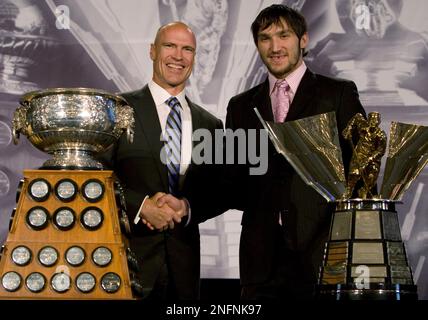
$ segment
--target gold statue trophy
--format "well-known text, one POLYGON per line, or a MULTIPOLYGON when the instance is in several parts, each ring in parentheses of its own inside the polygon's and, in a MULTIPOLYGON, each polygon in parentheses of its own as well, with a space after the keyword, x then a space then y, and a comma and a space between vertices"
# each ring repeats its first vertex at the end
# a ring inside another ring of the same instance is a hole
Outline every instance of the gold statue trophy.
POLYGON ((355 186, 361 178, 363 185, 358 191, 358 197, 362 199, 373 198, 372 192, 377 180, 380 170, 382 157, 385 153, 386 149, 386 133, 380 129, 380 114, 376 112, 370 112, 367 121, 360 112, 354 116, 349 122, 342 134, 344 138, 348 140, 352 146, 353 152, 348 175, 346 191, 342 197, 344 199, 348 199, 352 197, 355 186), (354 146, 353 139, 353 132, 356 131, 358 138, 358 143, 354 146))
POLYGON ((326 245, 316 293, 320 299, 347 300, 392 300, 417 299, 417 291, 401 237, 399 222, 395 205, 428 162, 428 127, 392 122, 390 130, 390 137, 388 153, 382 186, 380 194, 376 192, 376 185, 381 165, 381 159, 386 150, 386 133, 380 129, 380 114, 376 112, 369 113, 366 120, 361 114, 355 114, 341 134, 351 145, 353 150, 347 181, 345 176, 335 116, 334 112, 327 113, 281 124, 264 121, 256 109, 254 109, 278 152, 284 156, 307 184, 311 186, 328 201, 337 203, 333 214, 329 237, 326 245))

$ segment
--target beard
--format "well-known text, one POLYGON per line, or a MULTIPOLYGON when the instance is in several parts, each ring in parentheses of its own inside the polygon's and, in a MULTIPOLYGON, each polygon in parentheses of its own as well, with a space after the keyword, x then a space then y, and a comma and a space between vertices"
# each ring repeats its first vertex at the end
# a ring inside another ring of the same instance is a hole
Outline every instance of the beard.
POLYGON ((272 63, 270 59, 266 57, 262 59, 268 70, 273 75, 278 79, 284 78, 289 74, 295 70, 302 62, 303 55, 303 51, 299 45, 298 49, 290 55, 289 53, 284 64, 278 65, 272 63))

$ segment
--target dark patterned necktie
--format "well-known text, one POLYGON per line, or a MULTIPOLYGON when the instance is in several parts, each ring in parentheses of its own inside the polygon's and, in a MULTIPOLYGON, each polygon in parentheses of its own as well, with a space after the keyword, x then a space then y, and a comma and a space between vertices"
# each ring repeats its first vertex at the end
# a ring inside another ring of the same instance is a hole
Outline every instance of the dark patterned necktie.
POLYGON ((171 97, 165 102, 171 109, 167 118, 166 125, 166 155, 168 172, 169 192, 174 195, 177 194, 180 171, 181 149, 182 122, 181 119, 181 105, 176 97, 171 97))

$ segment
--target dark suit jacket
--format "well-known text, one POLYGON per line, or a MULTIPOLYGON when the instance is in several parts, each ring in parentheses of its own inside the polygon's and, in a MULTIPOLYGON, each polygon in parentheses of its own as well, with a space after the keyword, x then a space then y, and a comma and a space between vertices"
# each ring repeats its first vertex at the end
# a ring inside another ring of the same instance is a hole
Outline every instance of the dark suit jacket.
MULTIPOLYGON (((131 223, 132 236, 130 240, 131 247, 141 262, 141 278, 146 292, 152 288, 163 263, 167 263, 180 299, 193 299, 198 298, 199 292, 200 265, 200 247, 198 226, 193 224, 185 227, 185 221, 175 226, 174 230, 168 230, 163 232, 151 231, 141 222, 137 225, 133 225, 134 218, 145 196, 151 196, 158 192, 168 193, 167 167, 160 161, 160 152, 163 145, 161 138, 161 128, 155 105, 149 89, 147 85, 140 90, 123 94, 122 95, 134 110, 135 124, 135 132, 133 144, 128 143, 123 134, 110 153, 110 164, 124 187, 129 219, 131 223)), ((205 165, 196 165, 192 162, 189 166, 180 193, 184 196, 192 191, 194 187, 202 188, 207 185, 209 173, 205 165)), ((191 111, 193 131, 203 127, 213 133, 215 129, 223 129, 222 122, 203 109, 186 98, 191 111)), ((197 215, 198 211, 191 214, 197 215)))
MULTIPOLYGON (((318 269, 322 261, 322 253, 329 230, 332 207, 314 190, 303 181, 283 156, 276 152, 273 146, 269 141, 269 155, 268 170, 265 175, 253 176, 248 175, 248 167, 234 168, 226 179, 232 184, 233 196, 228 199, 228 206, 243 210, 242 229, 240 247, 240 276, 242 285, 261 283, 266 280, 273 268, 275 241, 275 231, 278 226, 278 210, 284 210, 285 214, 284 228, 287 246, 298 254, 304 267, 300 275, 302 283, 312 283, 316 281, 318 269)), ((307 70, 302 79, 289 110, 286 121, 290 121, 332 111, 336 112, 338 129, 340 133, 351 117, 357 112, 365 113, 359 100, 357 88, 353 82, 322 76, 307 70)), ((253 109, 256 106, 265 120, 274 121, 269 94, 269 83, 267 79, 261 84, 232 98, 228 105, 226 123, 226 128, 263 129, 253 109)), ((341 139, 344 164, 348 163, 351 155, 350 147, 341 139)))

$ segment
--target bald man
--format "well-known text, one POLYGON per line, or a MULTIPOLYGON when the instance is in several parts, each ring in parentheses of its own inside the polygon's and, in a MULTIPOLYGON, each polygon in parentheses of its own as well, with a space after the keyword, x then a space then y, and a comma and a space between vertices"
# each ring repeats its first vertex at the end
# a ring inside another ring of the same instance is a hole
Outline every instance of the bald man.
MULTIPOLYGON (((188 205, 183 198, 195 189, 208 188, 211 177, 210 167, 204 164, 198 165, 192 161, 191 153, 195 146, 192 140, 192 133, 199 129, 206 129, 214 135, 214 129, 223 129, 222 122, 201 107, 193 103, 186 95, 185 85, 193 69, 196 50, 196 39, 192 31, 185 23, 173 22, 160 27, 150 48, 150 57, 153 62, 153 77, 149 83, 139 90, 122 94, 134 110, 135 124, 135 136, 132 144, 127 143, 124 138, 120 139, 111 152, 110 164, 125 187, 125 196, 132 227, 131 249, 136 253, 141 265, 141 275, 145 297, 154 300, 183 300, 199 298, 200 263, 200 251, 199 230, 197 224, 187 224, 189 210, 188 205), (161 152, 166 143, 161 138, 172 123, 181 136, 177 144, 179 164, 173 168, 161 158, 161 152), (162 195, 172 193, 182 204, 181 210, 172 209, 166 204, 160 207, 156 202, 162 195), (171 169, 176 170, 178 174, 174 185, 175 176, 171 169)), ((197 211, 192 208, 191 215, 198 215, 197 211)))

